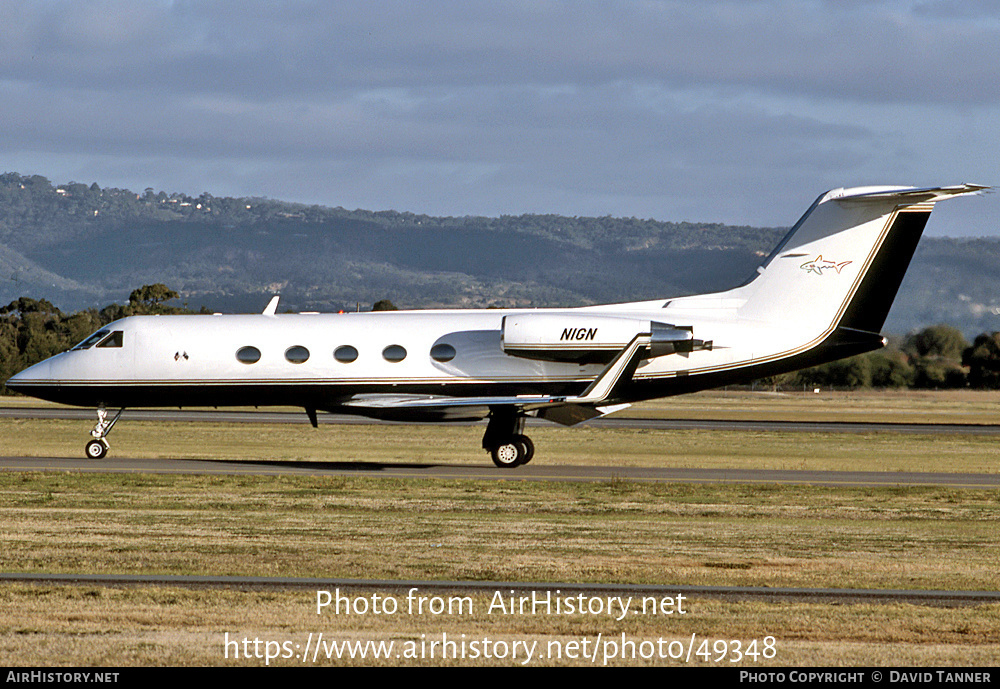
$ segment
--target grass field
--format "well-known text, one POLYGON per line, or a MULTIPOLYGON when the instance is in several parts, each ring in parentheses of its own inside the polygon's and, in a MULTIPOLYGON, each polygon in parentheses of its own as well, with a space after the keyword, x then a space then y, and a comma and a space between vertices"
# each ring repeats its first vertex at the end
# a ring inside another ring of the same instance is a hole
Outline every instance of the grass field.
MULTIPOLYGON (((1000 451, 990 438, 970 435, 825 434, 764 432, 613 430, 583 427, 565 428, 549 424, 529 429, 543 462, 629 466, 742 467, 789 469, 848 469, 977 472, 993 473, 1000 469, 1000 451)), ((483 425, 420 426, 400 425, 321 426, 318 430, 294 424, 211 424, 140 422, 129 419, 127 413, 110 438, 114 454, 139 457, 332 461, 367 461, 451 463, 484 462, 485 456, 479 449, 483 425)), ((641 403, 617 415, 646 418, 876 422, 1000 424, 1000 393, 973 391, 888 391, 780 393, 719 390, 641 403)), ((0 420, 0 454, 79 457, 93 421, 0 420)), ((22 397, 0 398, 0 406, 58 406, 22 397)))
MULTIPOLYGON (((713 390, 635 404, 617 415, 645 418, 768 420, 833 421, 870 421, 906 423, 968 423, 991 424, 1000 423, 1000 394, 994 391, 962 390, 879 390, 835 391, 789 390, 774 392, 766 390, 751 391, 742 388, 713 390)), ((0 397, 0 407, 37 407, 56 408, 64 406, 27 397, 15 395, 0 397)), ((301 412, 301 408, 278 408, 301 412)))
POLYGON ((820 421, 827 422, 942 423, 1000 424, 1000 394, 994 391, 962 390, 911 390, 807 391, 789 391, 779 392, 735 390, 714 390, 695 394, 644 402, 627 410, 623 415, 652 418, 820 421))
MULTIPOLYGON (((958 434, 836 433, 745 431, 569 428, 547 425, 529 429, 537 450, 535 463, 616 466, 956 472, 994 473, 1000 470, 1000 447, 991 436, 958 434)), ((479 446, 484 426, 322 425, 317 429, 301 424, 232 424, 147 422, 123 420, 110 437, 112 455, 147 458, 364 462, 493 465, 479 446)), ((80 457, 92 426, 88 421, 26 420, 0 419, 0 455, 80 457)))
MULTIPOLYGON (((270 575, 390 579, 499 580, 818 587, 998 590, 1000 565, 1000 493, 942 487, 857 489, 786 486, 653 484, 619 480, 590 484, 250 476, 232 477, 7 472, 0 474, 0 506, 4 535, 2 571, 270 575)), ((715 641, 775 638, 774 658, 743 659, 742 665, 994 665, 1000 658, 1000 605, 943 609, 911 605, 765 604, 694 600, 685 616, 637 615, 621 620, 590 615, 486 615, 487 600, 476 598, 477 615, 315 615, 315 592, 198 591, 175 588, 108 589, 93 587, 3 585, 0 589, 0 662, 10 665, 264 664, 263 658, 225 658, 225 635, 302 643, 312 631, 335 639, 417 641, 446 635, 548 644, 624 634, 633 640, 715 641)), ((1000 453, 994 443, 979 436, 606 430, 533 428, 539 462, 621 465, 996 472, 1000 453)), ((124 422, 112 435, 113 452, 136 456, 396 462, 489 462, 478 449, 481 427, 217 425, 124 422)), ((22 454, 78 456, 90 424, 82 421, 0 421, 0 451, 22 454)), ((808 397, 744 396, 741 406, 722 394, 689 397, 689 414, 727 413, 729 405, 767 415, 850 414, 851 399, 831 399, 825 412, 808 397)), ((994 397, 948 396, 940 404, 953 417, 987 419, 998 407, 994 397)), ((857 400, 869 408, 923 414, 932 397, 857 400)), ((428 658, 323 662, 331 664, 438 664, 428 658)), ((684 661, 617 658, 613 664, 679 664, 684 661)), ((456 664, 519 664, 506 657, 460 661, 456 664)), ((565 657, 538 659, 532 664, 593 664, 565 657)), ((671 413, 667 402, 651 406, 649 413, 671 413)))
MULTIPOLYGON (((588 615, 488 615, 489 596, 472 595, 475 614, 415 615, 317 615, 315 592, 212 591, 154 587, 134 589, 6 585, 0 589, 0 653, 7 666, 20 664, 117 667, 133 665, 204 666, 265 665, 265 644, 297 644, 300 654, 310 633, 342 642, 394 642, 399 653, 410 642, 424 657, 356 658, 277 658, 271 665, 413 665, 485 665, 516 666, 525 664, 524 656, 491 658, 442 659, 429 657, 431 643, 447 638, 468 643, 487 639, 495 643, 538 644, 537 655, 527 664, 592 666, 687 665, 751 668, 775 666, 951 666, 991 668, 1000 656, 1000 608, 993 606, 946 609, 908 605, 839 605, 795 603, 728 603, 716 600, 691 601, 684 616, 636 616, 620 621, 588 615), (653 644, 687 644, 694 634, 696 643, 690 660, 670 657, 675 648, 667 647, 664 659, 640 657, 653 644), (233 657, 236 649, 224 647, 227 633, 229 641, 260 640, 259 657, 233 657), (640 646, 635 657, 605 659, 609 642, 621 644, 622 637, 640 646), (755 640, 757 654, 733 663, 735 655, 717 656, 717 643, 731 650, 737 640, 747 652, 755 640), (774 637, 773 658, 762 657, 768 635, 774 637), (593 661, 579 656, 586 644, 598 654, 593 661), (553 643, 564 650, 563 658, 554 657, 553 643), (567 656, 576 642, 578 658, 567 656)), ((407 591, 382 590, 380 594, 404 601, 407 591)), ((350 591, 356 597, 371 596, 371 591, 350 591)))

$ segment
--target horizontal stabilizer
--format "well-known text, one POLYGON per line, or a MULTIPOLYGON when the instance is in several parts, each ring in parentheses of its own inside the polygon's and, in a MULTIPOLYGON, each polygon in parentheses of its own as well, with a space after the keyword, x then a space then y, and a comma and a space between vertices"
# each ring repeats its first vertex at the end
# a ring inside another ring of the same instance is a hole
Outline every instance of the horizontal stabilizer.
POLYGON ((831 197, 839 202, 856 202, 892 200, 904 203, 913 203, 934 202, 951 197, 973 194, 979 194, 990 189, 989 185, 964 184, 944 187, 910 188, 871 188, 864 188, 848 190, 843 196, 836 196, 834 191, 831 197))

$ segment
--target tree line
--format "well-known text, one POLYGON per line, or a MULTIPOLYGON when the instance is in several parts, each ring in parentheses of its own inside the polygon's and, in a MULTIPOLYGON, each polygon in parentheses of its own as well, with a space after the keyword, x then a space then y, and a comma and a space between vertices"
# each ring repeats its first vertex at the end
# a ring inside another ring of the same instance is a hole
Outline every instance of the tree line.
POLYGON ((182 307, 169 305, 165 302, 178 298, 178 293, 159 283, 145 286, 132 291, 126 304, 111 304, 99 310, 92 308, 66 315, 47 300, 22 297, 0 308, 0 383, 3 387, 2 392, 6 394, 5 381, 16 373, 51 356, 67 350, 112 321, 134 315, 197 313, 182 307))
MULTIPOLYGON (((763 382, 771 386, 856 388, 909 388, 920 389, 955 388, 1000 389, 1000 332, 981 333, 970 344, 959 329, 946 325, 934 325, 915 332, 884 349, 788 374, 772 377, 763 382)), ((167 303, 178 298, 178 293, 162 284, 145 285, 132 291, 126 304, 111 304, 99 310, 92 308, 66 315, 47 300, 22 297, 0 308, 0 385, 21 370, 70 348, 112 321, 133 315, 198 313, 210 313, 204 307, 197 312, 167 303)), ((374 305, 373 310, 390 310, 396 308, 389 300, 381 300, 374 305)))
POLYGON ((981 333, 970 344, 959 329, 946 325, 933 325, 912 333, 883 349, 772 378, 767 381, 771 385, 846 388, 853 389, 868 388, 952 389, 969 387, 979 389, 1000 389, 1000 332, 981 333))

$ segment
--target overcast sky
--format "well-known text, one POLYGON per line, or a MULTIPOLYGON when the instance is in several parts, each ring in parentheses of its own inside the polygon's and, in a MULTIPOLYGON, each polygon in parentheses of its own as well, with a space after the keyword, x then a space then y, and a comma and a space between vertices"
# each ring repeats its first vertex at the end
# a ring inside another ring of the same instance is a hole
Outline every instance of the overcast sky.
MULTIPOLYGON (((53 181, 231 196, 262 196, 324 205, 445 215, 545 213, 630 216, 768 226, 790 226, 819 193, 834 187, 873 184, 936 185, 968 182, 1000 185, 1000 2, 668 1, 380 2, 186 2, 0 0, 0 170, 43 175, 53 181)), ((931 220, 930 235, 1000 235, 1000 192, 942 204, 931 220)))

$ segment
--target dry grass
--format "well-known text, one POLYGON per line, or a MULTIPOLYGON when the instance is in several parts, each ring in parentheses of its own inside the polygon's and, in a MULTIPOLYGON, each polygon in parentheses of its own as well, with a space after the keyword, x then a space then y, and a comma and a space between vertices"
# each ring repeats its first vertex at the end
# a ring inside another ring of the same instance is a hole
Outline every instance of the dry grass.
POLYGON ((996 391, 962 390, 910 390, 822 391, 818 394, 811 391, 786 391, 780 392, 733 390, 714 390, 695 394, 650 401, 633 406, 624 415, 645 418, 762 420, 788 420, 826 422, 941 423, 1000 424, 1000 394, 996 391))
MULTIPOLYGON (((1000 469, 1000 447, 993 436, 960 434, 828 433, 743 431, 568 428, 545 425, 529 430, 537 448, 536 463, 612 466, 954 472, 995 473, 1000 469)), ((373 425, 322 425, 317 429, 295 424, 235 424, 142 422, 123 420, 110 436, 112 455, 151 458, 448 464, 452 463, 492 465, 480 448, 482 425, 445 426, 373 425)), ((82 421, 0 419, 0 453, 28 456, 81 457, 92 424, 82 421)))
MULTIPOLYGON (((647 653, 657 640, 687 644, 692 634, 711 651, 717 641, 740 640, 744 649, 756 638, 761 651, 766 636, 775 636, 774 658, 745 659, 739 666, 993 666, 1000 657, 1000 605, 945 609, 906 605, 850 605, 733 603, 701 599, 685 601, 685 615, 632 615, 618 621, 601 615, 487 614, 493 595, 472 594, 472 604, 461 614, 407 615, 404 591, 378 590, 380 597, 392 596, 401 604, 396 615, 316 614, 315 591, 256 592, 231 590, 207 591, 155 587, 134 589, 9 585, 0 589, 0 661, 7 665, 121 666, 132 665, 264 665, 268 641, 274 654, 290 642, 297 657, 271 660, 272 665, 520 665, 523 658, 447 658, 389 659, 301 659, 309 634, 323 634, 326 640, 393 642, 397 652, 408 642, 427 653, 430 642, 446 638, 467 642, 477 641, 538 643, 532 665, 602 665, 611 643, 647 641, 647 653), (562 645, 585 640, 597 653, 597 660, 537 657, 553 651, 552 641, 562 645), (229 641, 260 640, 259 657, 245 658, 243 645, 225 645, 229 641)), ((612 658, 608 665, 716 665, 714 652, 706 659, 693 652, 691 660, 612 658)), ((346 596, 371 598, 372 590, 354 589, 340 591, 346 596)), ((728 655, 717 664, 730 665, 728 655)))
MULTIPOLYGON (((242 477, 0 473, 0 512, 5 530, 0 566, 4 571, 229 574, 401 579, 406 578, 877 588, 998 589, 1000 565, 1000 502, 996 491, 908 488, 851 489, 742 485, 707 486, 646 484, 617 480, 599 484, 524 483, 256 476, 242 477)), ((586 616, 340 617, 314 614, 315 592, 198 591, 172 588, 111 589, 86 587, 3 585, 0 589, 0 661, 8 665, 205 665, 262 664, 262 659, 225 658, 224 635, 303 643, 311 631, 341 639, 415 641, 444 633, 511 641, 596 640, 597 634, 643 639, 777 639, 777 655, 768 665, 993 665, 1000 659, 1000 605, 942 609, 919 606, 732 603, 697 599, 686 617, 627 617, 623 623, 586 616)), ((1000 453, 994 440, 977 436, 773 433, 567 429, 547 427, 532 431, 541 462, 615 465, 996 472, 1000 453)), ((487 463, 478 448, 482 427, 322 426, 162 424, 125 421, 111 438, 115 454, 142 456, 335 461, 487 463)), ((92 424, 88 422, 0 420, 0 453, 78 456, 92 424)), ((952 418, 987 418, 995 412, 996 398, 947 394, 945 398, 828 399, 822 414, 869 416, 879 408, 901 415, 942 399, 952 418)), ((733 413, 809 415, 813 398, 773 401, 744 395, 690 396, 686 414, 734 418, 733 413)), ((670 399, 652 413, 680 416, 670 399)), ((392 664, 436 664, 444 661, 393 659, 392 664)), ((479 659, 455 664, 517 664, 479 659)))
POLYGON ((596 484, 453 482, 358 478, 157 476, 48 474, 0 474, 0 503, 5 519, 5 547, 0 560, 4 571, 272 575, 391 579, 506 580, 728 585, 998 590, 1000 565, 997 492, 930 488, 888 489, 842 489, 799 487, 670 485, 618 482, 596 484))

